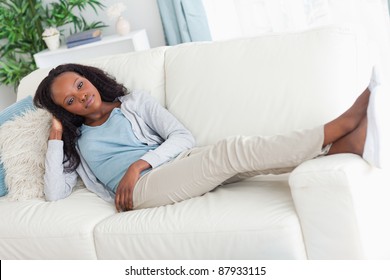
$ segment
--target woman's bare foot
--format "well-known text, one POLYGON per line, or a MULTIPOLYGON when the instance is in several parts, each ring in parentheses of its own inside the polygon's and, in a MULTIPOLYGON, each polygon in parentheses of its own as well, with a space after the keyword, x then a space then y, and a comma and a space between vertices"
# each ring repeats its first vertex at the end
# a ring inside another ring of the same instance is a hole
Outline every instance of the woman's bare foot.
POLYGON ((333 143, 342 138, 356 129, 360 125, 362 121, 366 116, 367 109, 370 93, 368 87, 356 100, 352 106, 345 112, 337 118, 330 122, 324 125, 324 146, 333 143))

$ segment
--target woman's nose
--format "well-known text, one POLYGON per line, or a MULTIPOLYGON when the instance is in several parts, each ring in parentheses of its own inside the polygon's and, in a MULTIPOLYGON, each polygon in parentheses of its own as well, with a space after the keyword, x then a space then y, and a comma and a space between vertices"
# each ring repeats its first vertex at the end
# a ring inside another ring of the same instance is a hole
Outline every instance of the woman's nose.
POLYGON ((87 100, 87 96, 86 93, 79 93, 79 100, 82 104, 83 103, 87 100))

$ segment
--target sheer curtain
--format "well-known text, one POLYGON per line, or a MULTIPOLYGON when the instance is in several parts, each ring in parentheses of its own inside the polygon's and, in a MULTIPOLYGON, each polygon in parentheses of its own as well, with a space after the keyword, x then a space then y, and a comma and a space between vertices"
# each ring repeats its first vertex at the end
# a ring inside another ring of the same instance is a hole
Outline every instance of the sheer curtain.
POLYGON ((213 40, 217 40, 235 38, 245 36, 253 36, 270 32, 280 32, 301 30, 318 26, 333 24, 350 24, 366 26, 370 30, 378 29, 378 22, 380 31, 389 30, 389 23, 388 4, 390 0, 202 0, 206 13, 212 38, 213 40))
POLYGON ((200 41, 209 41, 211 38, 206 15, 203 7, 202 0, 157 0, 167 45, 174 45, 187 42, 200 41))
POLYGON ((326 25, 335 25, 350 26, 365 30, 377 53, 380 61, 389 72, 390 65, 390 39, 389 0, 202 0, 206 13, 209 25, 212 40, 223 40, 241 37, 254 36, 267 33, 296 31, 303 30, 326 25))

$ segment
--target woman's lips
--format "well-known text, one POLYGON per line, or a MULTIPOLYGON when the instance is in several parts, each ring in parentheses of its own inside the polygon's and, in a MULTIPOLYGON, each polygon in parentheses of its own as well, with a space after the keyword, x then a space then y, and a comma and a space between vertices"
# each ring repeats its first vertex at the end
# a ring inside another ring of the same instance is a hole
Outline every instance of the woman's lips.
POLYGON ((92 95, 87 99, 86 103, 86 107, 84 108, 87 108, 92 104, 94 100, 94 96, 92 95))

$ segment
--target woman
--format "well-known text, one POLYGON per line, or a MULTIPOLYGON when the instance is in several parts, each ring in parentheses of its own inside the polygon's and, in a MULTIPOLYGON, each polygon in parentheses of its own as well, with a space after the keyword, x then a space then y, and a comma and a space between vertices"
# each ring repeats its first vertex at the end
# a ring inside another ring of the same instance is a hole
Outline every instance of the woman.
POLYGON ((194 148, 194 139, 190 132, 172 115, 155 101, 149 94, 135 91, 128 95, 124 87, 100 69, 76 64, 66 64, 53 69, 38 87, 34 100, 35 106, 47 109, 53 116, 46 159, 45 186, 45 195, 48 200, 55 200, 64 198, 70 194, 79 174, 86 187, 107 201, 114 201, 118 212, 169 204, 204 194, 221 184, 259 174, 278 173, 289 171, 304 161, 321 155, 343 153, 363 154, 367 129, 367 108, 371 91, 367 88, 349 109, 339 117, 325 125, 314 128, 271 137, 247 137, 239 136, 225 139, 211 146, 202 148, 194 148))

